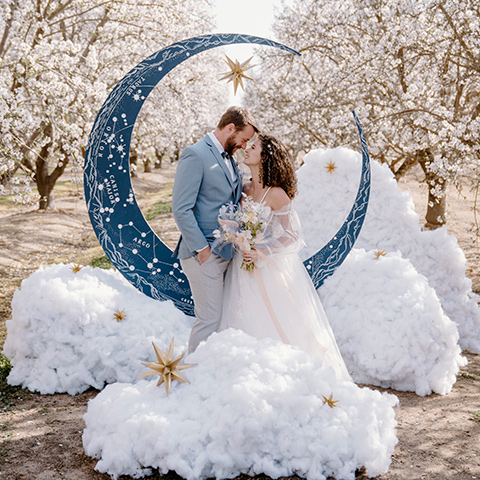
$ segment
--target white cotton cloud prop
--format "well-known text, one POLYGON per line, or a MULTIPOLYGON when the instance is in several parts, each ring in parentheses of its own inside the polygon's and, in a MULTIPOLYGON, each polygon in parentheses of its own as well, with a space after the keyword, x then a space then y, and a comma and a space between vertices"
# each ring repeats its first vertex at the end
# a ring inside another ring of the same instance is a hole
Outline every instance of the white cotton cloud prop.
MULTIPOLYGON (((416 270, 427 278, 429 284, 435 291, 447 316, 458 325, 461 347, 480 354, 480 309, 478 305, 478 296, 472 293, 471 281, 465 276, 465 257, 454 236, 448 234, 446 227, 433 231, 422 231, 409 193, 399 191, 392 173, 386 166, 372 160, 371 194, 366 218, 355 247, 367 250, 384 250, 388 253, 399 251, 403 257, 409 260, 416 270)), ((334 235, 342 224, 354 202, 360 179, 361 155, 349 149, 314 150, 306 155, 304 165, 298 170, 299 192, 295 200, 295 206, 303 225, 307 248, 302 251, 303 259, 307 258, 324 246, 334 235), (331 160, 337 168, 330 175, 325 167, 331 160)), ((356 296, 356 287, 349 293, 356 296)))
POLYGON ((348 368, 356 382, 393 388, 397 390, 413 391, 422 396, 432 393, 446 394, 451 391, 460 367, 466 364, 466 359, 461 356, 457 326, 445 315, 435 292, 429 285, 425 277, 419 274, 408 260, 402 258, 398 252, 376 258, 373 251, 358 250, 354 249, 333 276, 329 278, 319 290, 322 302, 335 334, 338 344, 348 368))
POLYGON ((101 389, 105 384, 118 381, 133 382, 143 367, 140 362, 147 361, 152 351, 152 341, 167 345, 174 336, 176 346, 180 349, 186 349, 192 320, 174 307, 173 302, 159 302, 148 297, 129 284, 117 271, 86 267, 75 273, 67 265, 53 265, 46 268, 42 268, 23 281, 20 289, 15 292, 12 303, 12 319, 7 322, 7 336, 3 351, 10 359, 13 367, 7 381, 13 385, 19 385, 43 393, 66 392, 70 394, 80 393, 91 387, 101 389), (116 310, 125 311, 126 318, 118 322, 114 317, 116 310))
POLYGON ((374 476, 386 472, 397 440, 393 407, 397 402, 396 397, 366 388, 360 388, 353 383, 337 381, 332 369, 323 367, 320 358, 312 358, 296 348, 267 339, 259 341, 241 332, 232 329, 213 335, 184 361, 198 365, 183 372, 191 384, 174 383, 168 398, 163 385, 156 387, 156 380, 129 384, 119 383, 107 386, 96 398, 90 401, 84 418, 86 425, 82 440, 86 454, 99 459, 95 469, 117 478, 121 475, 140 477, 150 474, 146 467, 158 468, 162 474, 171 470, 187 480, 198 480, 206 478, 231 478, 245 472, 250 475, 265 474, 273 478, 297 474, 312 480, 323 480, 333 475, 338 479, 354 479, 356 469, 365 466, 369 475, 374 476), (323 403, 323 395, 338 401, 334 409, 323 403))

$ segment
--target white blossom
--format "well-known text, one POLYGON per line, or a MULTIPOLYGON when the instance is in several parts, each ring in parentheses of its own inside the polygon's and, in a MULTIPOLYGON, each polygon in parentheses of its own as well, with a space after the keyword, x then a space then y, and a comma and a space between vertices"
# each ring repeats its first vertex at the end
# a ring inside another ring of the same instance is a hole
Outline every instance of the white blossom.
MULTIPOLYGON (((117 82, 143 59, 174 42, 210 32, 213 24, 212 0, 169 0, 162 2, 138 1, 133 3, 120 0, 74 0, 66 2, 59 0, 0 0, 0 135, 2 142, 0 149, 0 182, 4 183, 16 175, 35 171, 35 163, 41 151, 52 169, 82 164, 89 134, 98 111, 117 82)), ((138 142, 133 146, 139 155, 154 144, 170 156, 210 128, 223 111, 227 97, 225 86, 218 83, 217 63, 199 53, 161 81, 144 106, 134 132, 138 142)))

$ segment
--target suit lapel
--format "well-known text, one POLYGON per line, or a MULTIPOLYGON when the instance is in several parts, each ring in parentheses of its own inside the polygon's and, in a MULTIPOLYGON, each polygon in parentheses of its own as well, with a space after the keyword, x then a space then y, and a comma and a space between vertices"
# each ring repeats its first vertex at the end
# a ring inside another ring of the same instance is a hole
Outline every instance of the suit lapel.
POLYGON ((238 180, 235 189, 235 197, 237 203, 240 199, 240 195, 242 191, 242 176, 239 170, 237 160, 236 162, 236 158, 234 162, 234 169, 238 180))
MULTIPOLYGON (((235 192, 235 186, 233 181, 231 177, 231 174, 226 164, 225 160, 220 153, 217 148, 213 143, 209 135, 206 135, 204 139, 213 155, 215 159, 222 169, 231 187, 233 192, 235 192)), ((238 170, 235 165, 236 172, 238 176, 238 170)))

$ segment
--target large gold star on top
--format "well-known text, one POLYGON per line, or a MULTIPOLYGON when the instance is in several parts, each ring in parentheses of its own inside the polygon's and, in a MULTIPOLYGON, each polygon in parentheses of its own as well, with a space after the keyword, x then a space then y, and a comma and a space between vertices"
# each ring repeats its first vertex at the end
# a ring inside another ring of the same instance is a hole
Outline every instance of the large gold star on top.
POLYGON ((329 397, 322 396, 323 398, 323 404, 327 404, 330 408, 334 408, 335 407, 338 400, 333 400, 333 393, 331 393, 329 397))
POLYGON ((233 61, 225 54, 226 59, 225 61, 229 67, 231 71, 223 73, 224 77, 221 78, 220 81, 228 79, 227 83, 233 82, 234 88, 234 92, 235 96, 239 85, 244 89, 243 78, 255 81, 255 80, 244 73, 253 67, 253 65, 248 65, 251 60, 252 60, 253 56, 244 62, 240 64, 238 60, 233 61))
POLYGON ((157 385, 158 386, 164 382, 167 396, 170 392, 172 380, 176 380, 182 383, 189 383, 187 379, 179 372, 196 365, 194 364, 185 364, 179 365, 185 353, 182 354, 173 359, 174 338, 172 338, 171 344, 164 354, 153 342, 152 342, 158 361, 159 362, 151 362, 143 363, 141 364, 153 369, 148 372, 140 374, 140 376, 157 375, 161 375, 157 385))

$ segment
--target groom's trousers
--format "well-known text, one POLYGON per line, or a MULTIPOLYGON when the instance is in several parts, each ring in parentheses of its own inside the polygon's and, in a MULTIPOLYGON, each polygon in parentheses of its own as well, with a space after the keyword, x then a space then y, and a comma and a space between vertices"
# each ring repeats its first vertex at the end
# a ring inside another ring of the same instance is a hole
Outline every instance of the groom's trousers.
POLYGON ((213 332, 217 331, 221 320, 224 289, 224 279, 226 271, 230 261, 223 258, 213 253, 211 253, 209 258, 201 265, 196 255, 191 257, 180 260, 182 268, 188 279, 192 293, 195 306, 195 312, 196 320, 192 328, 189 341, 188 353, 192 353, 197 347, 200 342, 207 339, 213 332))

